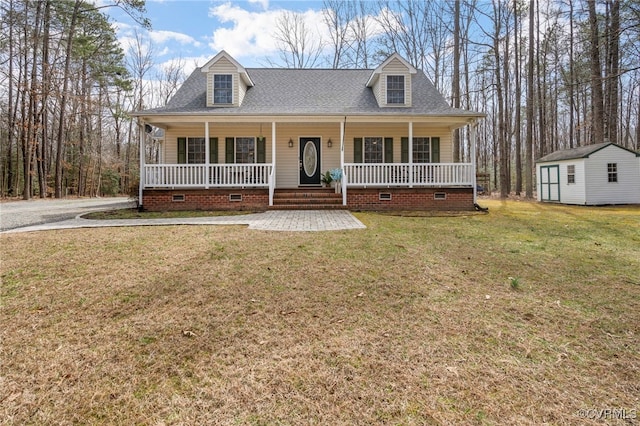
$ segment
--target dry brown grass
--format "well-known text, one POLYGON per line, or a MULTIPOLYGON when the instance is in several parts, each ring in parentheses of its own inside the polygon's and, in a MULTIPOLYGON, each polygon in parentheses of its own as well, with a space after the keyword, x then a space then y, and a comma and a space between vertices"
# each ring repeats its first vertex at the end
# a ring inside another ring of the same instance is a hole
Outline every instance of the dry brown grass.
MULTIPOLYGON (((624 408, 630 417, 640 406, 640 207, 582 208, 487 200, 491 214, 465 217, 398 217, 368 213, 356 214, 369 228, 361 231, 310 233, 255 232, 242 227, 154 227, 55 231, 1 236, 2 284, 0 375, 0 423, 5 424, 404 424, 604 424, 578 415, 580 409, 624 408), (518 278, 520 290, 510 288, 509 276, 518 278)), ((624 422, 608 419, 608 424, 638 424, 637 418, 624 422)))

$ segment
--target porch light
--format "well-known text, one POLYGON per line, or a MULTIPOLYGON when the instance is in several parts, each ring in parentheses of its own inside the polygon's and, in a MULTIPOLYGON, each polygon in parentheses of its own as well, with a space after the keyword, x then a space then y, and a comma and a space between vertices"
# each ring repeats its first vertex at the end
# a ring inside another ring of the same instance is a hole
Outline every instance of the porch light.
POLYGON ((260 132, 258 138, 257 136, 257 140, 258 142, 262 142, 266 139, 265 138, 262 133, 262 124, 260 124, 260 132))
POLYGON ((290 148, 292 148, 294 144, 292 139, 290 138, 288 142, 289 149, 290 148))
POLYGON ((330 149, 332 146, 332 142, 331 138, 329 138, 327 144, 327 145, 330 149))

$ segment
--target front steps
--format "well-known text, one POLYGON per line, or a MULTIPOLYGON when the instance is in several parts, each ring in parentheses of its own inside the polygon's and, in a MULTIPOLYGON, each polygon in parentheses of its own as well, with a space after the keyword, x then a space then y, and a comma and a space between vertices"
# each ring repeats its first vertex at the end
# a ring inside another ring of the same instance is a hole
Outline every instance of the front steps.
POLYGON ((347 207, 342 205, 342 194, 336 194, 334 188, 302 188, 298 189, 276 189, 274 193, 273 206, 269 209, 278 210, 310 210, 333 209, 346 209, 347 207))

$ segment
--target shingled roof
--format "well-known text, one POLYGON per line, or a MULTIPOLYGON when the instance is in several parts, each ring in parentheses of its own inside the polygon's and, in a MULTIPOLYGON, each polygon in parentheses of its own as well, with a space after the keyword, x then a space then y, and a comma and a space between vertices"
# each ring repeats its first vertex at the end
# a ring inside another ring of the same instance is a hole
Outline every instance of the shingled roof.
POLYGON ((561 150, 551 153, 537 160, 538 163, 547 162, 569 160, 576 159, 587 158, 594 153, 603 149, 610 145, 612 145, 616 147, 630 152, 638 156, 640 154, 618 145, 608 142, 601 143, 583 146, 571 149, 561 150))
POLYGON ((250 68, 245 69, 255 85, 248 89, 240 107, 206 107, 206 92, 207 84, 206 75, 198 67, 184 83, 166 106, 135 113, 134 115, 185 115, 189 114, 228 115, 329 115, 339 114, 360 115, 387 115, 391 116, 412 115, 471 117, 481 117, 485 114, 465 110, 452 108, 421 70, 412 76, 412 107, 379 107, 371 88, 367 87, 367 83, 374 70, 296 69, 250 68))

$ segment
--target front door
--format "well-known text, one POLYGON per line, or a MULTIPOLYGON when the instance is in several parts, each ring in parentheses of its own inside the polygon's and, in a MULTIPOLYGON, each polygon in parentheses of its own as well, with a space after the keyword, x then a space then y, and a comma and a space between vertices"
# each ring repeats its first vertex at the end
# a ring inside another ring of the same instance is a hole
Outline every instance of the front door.
POLYGON ((320 185, 320 179, 321 175, 320 166, 320 137, 301 137, 299 141, 300 143, 299 163, 300 173, 300 185, 320 185))

